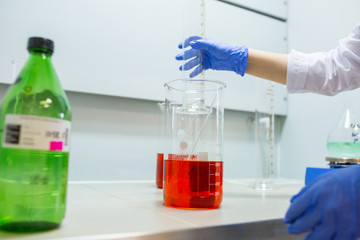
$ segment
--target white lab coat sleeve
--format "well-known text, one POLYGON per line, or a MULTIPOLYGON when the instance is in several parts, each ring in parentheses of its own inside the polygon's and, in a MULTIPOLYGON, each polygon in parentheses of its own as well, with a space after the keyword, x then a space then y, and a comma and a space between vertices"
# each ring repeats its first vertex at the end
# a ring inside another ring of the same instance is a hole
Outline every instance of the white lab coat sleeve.
POLYGON ((358 23, 352 33, 346 38, 339 41, 339 45, 334 49, 327 52, 320 52, 308 54, 292 50, 288 57, 287 79, 286 80, 287 89, 289 93, 296 93, 311 92, 331 96, 343 91, 355 89, 360 87, 360 23, 358 23))

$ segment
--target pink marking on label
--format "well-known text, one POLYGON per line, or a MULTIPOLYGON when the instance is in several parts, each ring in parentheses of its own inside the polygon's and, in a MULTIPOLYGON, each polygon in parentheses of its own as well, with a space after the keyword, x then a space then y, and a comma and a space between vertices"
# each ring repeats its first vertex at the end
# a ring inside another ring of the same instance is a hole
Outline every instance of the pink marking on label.
POLYGON ((50 144, 50 151, 62 151, 63 149, 63 142, 61 141, 51 141, 50 144))

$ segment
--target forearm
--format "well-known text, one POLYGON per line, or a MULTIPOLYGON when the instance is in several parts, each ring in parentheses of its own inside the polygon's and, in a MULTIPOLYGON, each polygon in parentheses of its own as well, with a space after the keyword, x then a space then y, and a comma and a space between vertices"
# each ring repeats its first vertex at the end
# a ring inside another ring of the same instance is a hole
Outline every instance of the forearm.
POLYGON ((269 80, 286 85, 287 67, 288 55, 286 54, 272 53, 253 49, 249 49, 249 55, 247 63, 246 73, 251 75, 269 80))

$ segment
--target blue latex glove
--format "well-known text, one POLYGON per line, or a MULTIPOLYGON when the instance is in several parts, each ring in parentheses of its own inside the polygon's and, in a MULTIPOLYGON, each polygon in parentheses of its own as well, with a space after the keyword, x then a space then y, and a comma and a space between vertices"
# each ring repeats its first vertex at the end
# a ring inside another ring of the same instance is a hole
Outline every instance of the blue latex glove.
POLYGON ((351 166, 346 168, 335 170, 321 175, 312 182, 306 186, 296 195, 291 200, 291 205, 286 214, 284 222, 288 223, 288 232, 295 234, 311 231, 307 236, 306 239, 326 240, 330 239, 349 240, 354 240, 360 236, 360 166, 351 166))
POLYGON ((210 39, 197 36, 191 36, 177 46, 181 49, 191 46, 191 49, 187 50, 182 53, 177 55, 176 58, 178 60, 190 60, 180 67, 180 70, 188 70, 196 67, 194 71, 190 75, 190 77, 195 77, 203 71, 208 69, 233 71, 242 76, 244 76, 247 64, 248 54, 248 48, 243 46, 233 46, 229 44, 220 42, 210 39))

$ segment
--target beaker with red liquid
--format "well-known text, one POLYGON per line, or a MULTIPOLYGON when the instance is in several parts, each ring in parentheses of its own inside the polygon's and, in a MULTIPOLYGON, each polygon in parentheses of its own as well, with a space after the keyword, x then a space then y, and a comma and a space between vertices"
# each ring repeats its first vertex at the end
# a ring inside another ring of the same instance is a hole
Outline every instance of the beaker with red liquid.
POLYGON ((156 187, 160 189, 164 188, 163 187, 164 165, 164 157, 169 149, 170 144, 168 140, 169 126, 169 122, 167 121, 168 115, 165 110, 165 103, 158 103, 157 106, 158 106, 160 111, 159 126, 159 131, 157 147, 156 160, 156 172, 155 179, 156 187))
POLYGON ((163 187, 163 177, 164 159, 164 154, 162 153, 157 153, 156 176, 156 184, 157 188, 162 189, 163 187))
POLYGON ((164 187, 164 202, 165 206, 188 209, 210 209, 219 208, 221 204, 223 193, 222 189, 223 183, 223 125, 224 111, 222 94, 225 84, 221 82, 217 81, 193 79, 178 79, 170 82, 164 85, 167 89, 166 107, 167 118, 169 129, 168 129, 171 145, 167 155, 164 155, 165 167, 163 189, 164 187))

